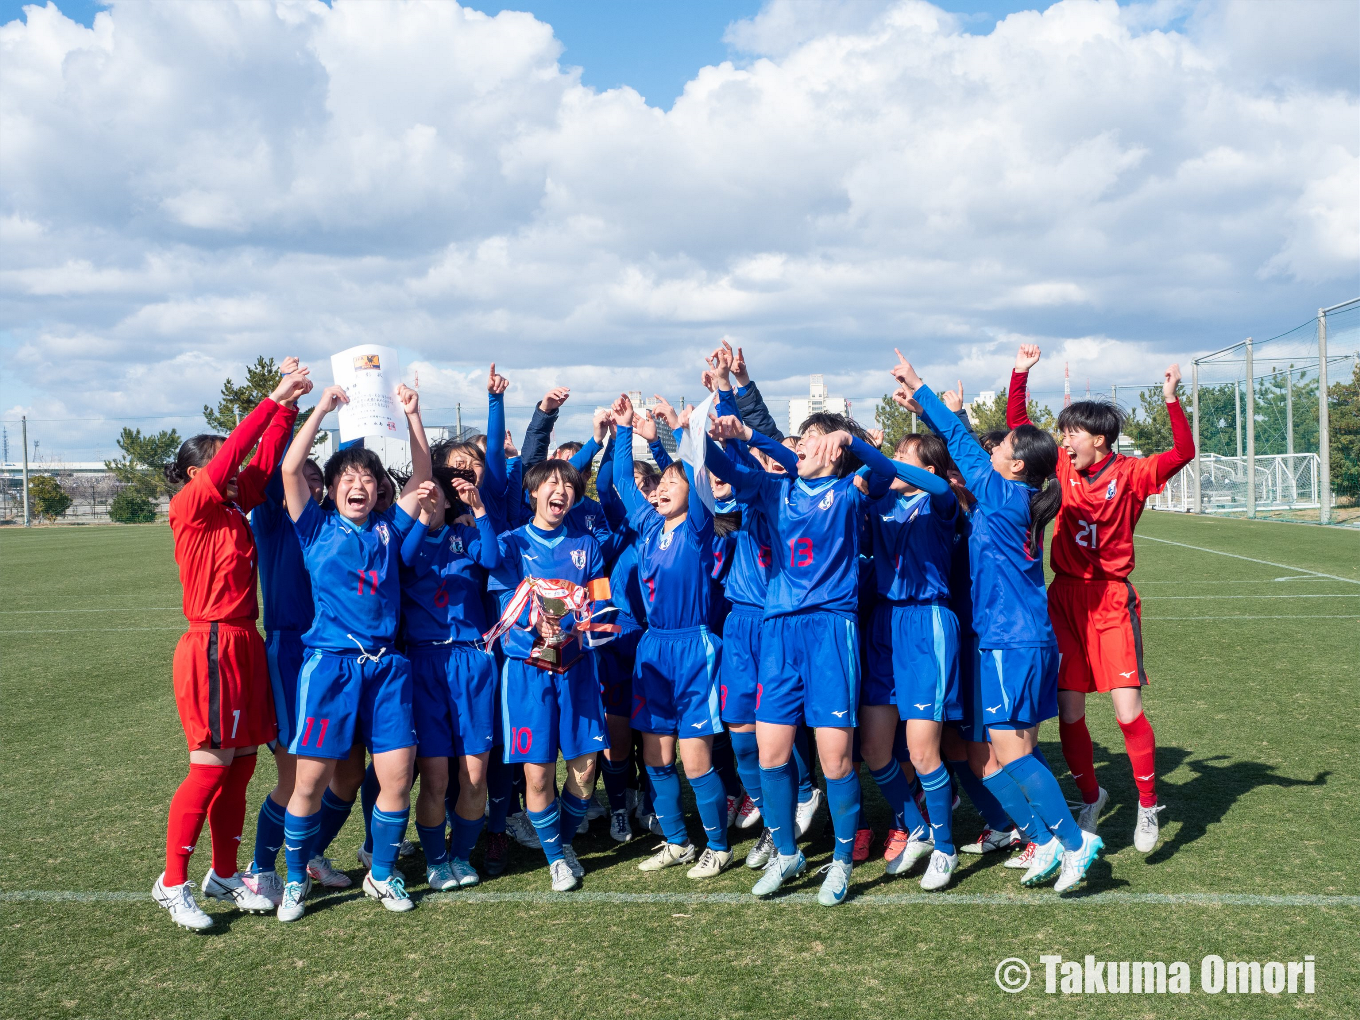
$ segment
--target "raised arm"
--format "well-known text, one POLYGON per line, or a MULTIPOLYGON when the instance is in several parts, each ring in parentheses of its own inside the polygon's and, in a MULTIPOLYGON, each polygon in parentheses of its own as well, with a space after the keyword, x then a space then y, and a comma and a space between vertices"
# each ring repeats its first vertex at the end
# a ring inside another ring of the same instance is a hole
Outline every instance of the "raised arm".
POLYGON ((455 478, 452 483, 460 499, 473 512, 478 532, 478 540, 474 544, 475 548, 469 548, 468 553, 482 568, 492 571, 500 565, 501 555, 494 522, 488 513, 476 486, 465 479, 455 478))
POLYGON ((550 441, 560 408, 569 397, 569 387, 557 387, 548 391, 536 407, 530 423, 526 430, 521 456, 521 461, 525 470, 547 459, 550 441))
MULTIPOLYGON (((898 479, 913 487, 924 491, 933 496, 943 496, 951 490, 948 481, 930 471, 899 461, 892 461, 898 479)), ((857 473, 867 481, 872 469, 866 463, 857 473)))
POLYGON ((486 479, 491 491, 499 496, 505 492, 507 480, 507 457, 503 439, 506 435, 504 394, 509 384, 506 378, 496 372, 495 363, 491 363, 488 383, 488 408, 486 466, 486 479))
POLYGON ((406 414, 409 433, 412 472, 403 489, 397 503, 403 511, 414 519, 418 510, 418 491, 422 484, 432 479, 432 466, 430 450, 420 414, 418 393, 402 384, 396 392, 406 414))
POLYGON ((286 505, 291 519, 296 522, 311 501, 311 493, 302 468, 314 443, 321 424, 326 415, 342 404, 349 401, 342 387, 332 386, 324 390, 318 403, 293 440, 284 458, 282 466, 282 478, 286 505))
POLYGON ((1018 351, 1007 397, 1007 426, 1012 429, 1023 424, 1032 424, 1027 412, 1027 379, 1029 370, 1040 360, 1041 352, 1039 346, 1027 344, 1021 346, 1018 351))
POLYGON ((615 442, 614 487, 628 512, 630 520, 644 511, 656 512, 646 498, 637 487, 633 469, 634 465, 632 446, 632 426, 634 411, 630 400, 622 395, 614 405, 614 415, 617 426, 615 442))
POLYGON ((611 437, 607 443, 596 480, 596 486, 601 506, 612 533, 617 533, 626 522, 627 511, 613 485, 615 455, 618 445, 618 437, 611 437))
MULTIPOLYGON (((206 468, 207 473, 219 493, 223 493, 228 482, 239 477, 241 464, 248 452, 259 442, 284 401, 294 404, 298 397, 310 391, 313 386, 307 377, 309 369, 299 366, 296 358, 290 357, 285 359, 283 367, 288 370, 270 396, 261 401, 236 427, 226 439, 206 468)), ((278 462, 278 455, 287 436, 277 435, 271 443, 266 462, 260 462, 257 482, 252 493, 257 497, 252 505, 256 505, 263 499, 263 484, 278 462)), ((292 417, 297 415, 294 407, 292 417)))
POLYGON ((1164 374, 1164 392, 1173 440, 1173 448, 1156 456, 1156 472, 1158 485, 1163 484, 1194 459, 1195 453, 1193 434, 1177 395, 1177 389, 1181 380, 1179 364, 1172 364, 1164 374))

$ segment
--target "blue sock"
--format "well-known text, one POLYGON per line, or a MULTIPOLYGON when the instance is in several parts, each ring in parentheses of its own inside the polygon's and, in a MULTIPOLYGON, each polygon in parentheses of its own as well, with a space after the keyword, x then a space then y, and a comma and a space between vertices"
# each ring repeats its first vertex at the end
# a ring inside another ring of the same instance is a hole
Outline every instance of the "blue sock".
POLYGON ((626 810, 627 800, 627 779, 629 768, 627 759, 616 761, 604 758, 602 763, 603 780, 611 811, 626 810))
POLYGON ((284 825, 284 847, 287 870, 287 882, 305 882, 307 875, 306 869, 321 821, 321 811, 311 815, 298 817, 289 812, 285 812, 284 825))
POLYGON ((481 833, 485 820, 480 814, 475 820, 464 819, 454 811, 452 818, 453 823, 452 832, 452 843, 450 851, 450 856, 466 863, 481 833))
POLYGON ((648 765, 646 769, 652 790, 654 811, 661 826, 667 842, 682 845, 689 842, 681 806, 681 788, 675 765, 656 767, 648 765))
POLYGON ((923 839, 927 830, 926 823, 912 797, 910 784, 896 759, 891 761, 881 769, 871 770, 871 774, 894 815, 893 827, 908 834, 912 838, 923 839))
POLYGON ((955 854, 955 850, 952 834, 952 813, 953 791, 948 770, 943 763, 932 772, 920 775, 922 785, 925 790, 932 834, 935 849, 946 854, 955 854))
POLYGON ((797 774, 791 760, 773 768, 761 767, 761 784, 765 822, 771 832, 773 840, 781 856, 793 856, 797 854, 795 819, 797 803, 797 774))
POLYGON ((812 797, 814 788, 810 766, 809 745, 806 726, 796 727, 792 756, 797 778, 797 803, 804 803, 812 797))
POLYGON ((735 758, 736 768, 746 792, 758 808, 762 806, 761 787, 761 774, 756 736, 754 731, 732 731, 730 736, 735 758))
POLYGON ((526 809, 526 813, 537 832, 544 852, 549 864, 563 859, 561 840, 561 814, 558 800, 555 799, 543 812, 526 809))
POLYGON ((371 869, 374 880, 385 881, 391 877, 408 824, 410 812, 409 807, 397 812, 387 812, 375 807, 372 816, 373 859, 371 869))
POLYGON ((370 761, 366 769, 360 792, 361 808, 364 817, 365 833, 364 850, 372 854, 373 849, 372 814, 380 788, 374 767, 370 761))
POLYGON ((564 790, 559 796, 562 845, 570 845, 581 822, 585 817, 591 802, 590 798, 578 797, 564 790))
POLYGON ((315 844, 315 854, 323 854, 338 834, 348 818, 353 807, 353 801, 346 802, 331 791, 329 787, 323 791, 320 811, 321 817, 320 829, 315 844))
POLYGON ((1052 768, 1036 741, 1036 745, 1031 754, 1042 766, 1056 777, 1057 773, 1052 768))
POLYGON ((1024 793, 1038 819, 1062 844, 1067 851, 1080 849, 1082 842, 1082 832, 1077 825, 1056 778, 1031 754, 1009 763, 1003 767, 1024 793))
POLYGON ((498 754, 494 748, 488 763, 488 776, 487 780, 489 812, 487 819, 488 830, 493 833, 503 833, 506 828, 506 821, 512 804, 513 782, 513 766, 503 761, 503 754, 498 754))
POLYGON ((1000 832, 1010 831, 1013 825, 1007 813, 996 798, 975 774, 966 760, 945 762, 956 782, 966 793, 988 828, 1000 832))
POLYGON ((258 814, 253 863, 253 869, 257 872, 276 871, 278 850, 283 846, 284 836, 285 808, 280 806, 267 796, 263 801, 258 814))
POLYGON ((858 774, 852 770, 848 775, 839 779, 827 779, 827 794, 836 842, 834 856, 837 860, 850 861, 853 849, 861 802, 861 791, 858 774))
POLYGON ((432 867, 446 861, 448 857, 448 850, 445 839, 445 823, 441 821, 437 826, 426 826, 421 824, 417 820, 416 827, 420 843, 426 859, 427 866, 432 867))
POLYGON ((1024 793, 1005 769, 1001 768, 983 778, 982 782, 988 791, 992 793, 1009 816, 1015 827, 1025 841, 1041 845, 1047 843, 1052 837, 1045 826, 1036 816, 1024 793))
POLYGON ((735 766, 733 748, 728 731, 724 731, 715 735, 712 750, 712 768, 717 772, 723 783, 726 796, 741 797, 741 786, 735 766))
POLYGON ((707 839, 707 846, 716 851, 726 851, 730 849, 727 831, 727 792, 722 780, 714 767, 700 776, 690 778, 690 783, 695 795, 697 806, 707 839))

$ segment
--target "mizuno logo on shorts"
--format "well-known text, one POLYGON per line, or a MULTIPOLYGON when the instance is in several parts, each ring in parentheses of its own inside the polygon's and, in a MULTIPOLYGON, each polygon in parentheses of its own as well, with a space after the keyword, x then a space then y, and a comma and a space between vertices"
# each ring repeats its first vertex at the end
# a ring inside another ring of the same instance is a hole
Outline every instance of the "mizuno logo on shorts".
POLYGON ((990 707, 985 708, 987 712, 996 712, 1002 707, 1001 703, 996 706, 990 707))
POLYGON ((832 714, 838 718, 840 718, 846 715, 848 711, 833 711, 832 714))
POLYGON ((1122 672, 1118 674, 1125 678, 1132 676, 1137 671, 1135 670, 1126 672, 1122 672))

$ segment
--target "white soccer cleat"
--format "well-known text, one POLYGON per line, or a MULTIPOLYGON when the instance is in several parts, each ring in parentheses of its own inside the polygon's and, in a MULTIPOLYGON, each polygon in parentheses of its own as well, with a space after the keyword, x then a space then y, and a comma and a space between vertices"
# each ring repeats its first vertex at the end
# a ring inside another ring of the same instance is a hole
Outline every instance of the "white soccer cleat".
POLYGON ((672 866, 694 862, 697 855, 696 847, 691 843, 677 844, 666 842, 658 846, 654 855, 641 862, 638 866, 639 870, 646 872, 652 872, 659 871, 672 866))
POLYGON ((283 883, 278 873, 274 870, 259 872, 254 871, 252 862, 252 870, 241 873, 241 879, 252 891, 268 900, 275 909, 282 900, 283 888, 283 883))
POLYGON ((585 817, 587 821, 593 821, 609 814, 609 809, 606 801, 602 802, 600 792, 597 790, 592 796, 587 812, 585 817))
POLYGON ((1098 798, 1092 803, 1083 803, 1077 816, 1076 820, 1080 828, 1084 831, 1093 834, 1097 832, 1100 813, 1108 802, 1108 791, 1102 787, 1098 787, 1098 798))
POLYGON ((1165 805, 1158 805, 1151 807, 1144 807, 1140 805, 1138 809, 1138 816, 1134 834, 1134 846, 1139 852, 1148 853, 1155 849, 1159 836, 1159 813, 1165 809, 1165 805))
POLYGON ((633 833, 627 810, 611 811, 609 835, 612 839, 620 843, 625 843, 633 839, 633 833))
POLYGON ((811 797, 807 801, 798 803, 795 817, 796 840, 801 840, 817 834, 813 827, 818 823, 824 803, 824 796, 820 788, 814 787, 811 797))
POLYGON ((731 865, 733 861, 733 855, 730 850, 722 851, 706 848, 700 856, 697 863, 686 872, 688 878, 696 880, 708 879, 716 876, 731 865))
POLYGON ((922 889, 928 891, 934 891, 942 889, 948 886, 956 869, 958 860, 957 854, 947 854, 938 850, 933 850, 929 862, 920 884, 922 889))
POLYGON ((370 871, 365 877, 363 884, 363 891, 366 896, 377 900, 387 910, 393 912, 406 912, 414 909, 415 905, 406 891, 403 876, 394 870, 388 880, 378 881, 370 871))
POLYGON ((764 828, 760 836, 746 856, 746 866, 754 870, 763 869, 768 863, 772 855, 776 855, 772 832, 768 828, 764 828))
POLYGON ((731 828, 736 821, 739 813, 741 802, 741 798, 729 795, 726 799, 727 815, 727 827, 731 828))
POLYGON ((550 867, 551 887, 554 892, 565 892, 576 888, 578 884, 578 879, 571 871, 565 860, 556 860, 551 862, 550 867))
POLYGON ((826 875, 819 890, 817 898, 820 905, 827 906, 834 906, 844 901, 848 894, 850 876, 853 866, 851 861, 834 858, 829 864, 822 867, 818 872, 826 875))
POLYGON ((958 848, 960 853, 979 855, 1002 850, 1008 850, 1022 842, 1017 830, 998 831, 985 827, 979 835, 976 841, 958 848))
POLYGON ((806 869, 806 858, 800 850, 794 855, 786 857, 778 853, 772 853, 763 873, 752 888, 752 893, 757 896, 768 896, 779 890, 786 881, 799 875, 806 869))
POLYGON ((1055 836, 1046 843, 1040 845, 1036 848, 1029 868, 1021 878, 1021 884, 1027 887, 1037 886, 1054 877, 1061 867, 1064 852, 1060 841, 1055 836))
POLYGON ((902 851, 896 856, 888 860, 885 869, 886 873, 892 875, 907 874, 920 862, 930 856, 934 850, 934 844, 932 840, 924 840, 916 838, 910 838, 902 851))
POLYGON ((163 884, 164 873, 154 883, 152 892, 153 898, 158 905, 169 912, 173 921, 179 926, 194 931, 201 931, 211 928, 214 923, 212 918, 199 907, 193 895, 191 881, 181 885, 168 887, 163 884))
POLYGON ((308 876, 316 883, 327 888, 349 888, 352 884, 352 880, 344 873, 334 868, 333 863, 328 857, 317 855, 310 860, 307 865, 308 876))
POLYGON ((585 874, 585 870, 571 844, 567 843, 562 846, 562 855, 572 873, 578 880, 583 878, 585 874))
POLYGON ((649 832, 654 835, 664 837, 665 833, 657 816, 653 813, 643 813, 637 817, 641 825, 649 832))
POLYGON ((440 892, 458 888, 459 884, 454 874, 450 863, 446 861, 426 867, 427 883, 431 891, 440 892))
POLYGON ((737 824, 739 829, 746 830, 754 827, 761 822, 762 815, 760 809, 749 796, 744 795, 739 806, 737 824))
POLYGON ((1064 851, 1061 855, 1060 874, 1054 890, 1061 893, 1075 887, 1083 881, 1091 864, 1096 860, 1104 846, 1102 839, 1093 833, 1083 832, 1082 846, 1075 851, 1064 851))
POLYGON ((265 897, 258 894, 248 887, 239 874, 224 878, 217 875, 211 867, 203 881, 203 892, 207 896, 235 907, 240 910, 253 913, 266 913, 274 910, 274 905, 265 897))
POLYGON ((356 859, 361 866, 366 869, 371 869, 373 857, 371 851, 367 850, 361 845, 356 852, 356 859))
POLYGON ((414 855, 416 848, 415 844, 404 838, 401 842, 398 853, 398 858, 408 858, 414 855))
POLYGON ((541 849, 541 844, 536 830, 525 812, 518 812, 507 817, 506 830, 514 840, 522 846, 531 849, 541 849))
POLYGON ((277 911, 278 920, 285 923, 296 921, 304 915, 306 899, 311 889, 311 881, 309 877, 303 882, 285 882, 282 898, 277 911))
POLYGON ((448 863, 459 888, 473 887, 480 884, 480 875, 467 861, 455 858, 450 858, 448 863))
POLYGON ((1038 844, 1028 841, 1021 852, 1010 857, 1003 863, 1003 867, 1028 871, 1033 862, 1034 856, 1038 849, 1038 844))

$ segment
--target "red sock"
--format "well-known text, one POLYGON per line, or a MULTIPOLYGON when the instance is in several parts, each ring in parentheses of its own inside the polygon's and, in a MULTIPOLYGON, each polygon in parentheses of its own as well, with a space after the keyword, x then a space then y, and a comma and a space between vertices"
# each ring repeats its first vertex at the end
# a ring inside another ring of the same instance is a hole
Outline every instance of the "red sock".
POLYGON ((1157 804, 1155 777, 1155 738, 1153 730, 1145 715, 1141 714, 1130 723, 1118 722, 1123 733, 1135 781, 1139 792, 1140 806, 1151 807, 1157 804))
POLYGON ((257 761, 256 755, 234 757, 222 784, 208 809, 208 817, 212 850, 212 868, 217 875, 225 878, 236 874, 238 869, 237 857, 246 811, 246 791, 257 761))
POLYGON ((167 887, 181 885, 186 881, 189 857, 193 853, 205 821, 210 803, 225 780, 229 769, 227 765, 190 763, 188 775, 177 790, 171 802, 167 830, 166 868, 163 883, 167 887))
POLYGON ((1060 720, 1059 727, 1062 752, 1085 803, 1094 803, 1099 795, 1099 787, 1094 772, 1093 745, 1083 716, 1071 724, 1060 720))

